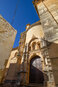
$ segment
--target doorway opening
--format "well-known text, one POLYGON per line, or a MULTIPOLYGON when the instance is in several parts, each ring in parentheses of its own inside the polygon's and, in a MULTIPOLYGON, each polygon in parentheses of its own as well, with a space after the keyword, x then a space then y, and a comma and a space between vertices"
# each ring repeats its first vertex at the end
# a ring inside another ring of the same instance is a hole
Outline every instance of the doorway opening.
POLYGON ((36 56, 32 58, 30 62, 30 72, 29 79, 29 83, 32 83, 43 84, 44 80, 44 75, 42 71, 42 67, 41 58, 38 56, 36 56))

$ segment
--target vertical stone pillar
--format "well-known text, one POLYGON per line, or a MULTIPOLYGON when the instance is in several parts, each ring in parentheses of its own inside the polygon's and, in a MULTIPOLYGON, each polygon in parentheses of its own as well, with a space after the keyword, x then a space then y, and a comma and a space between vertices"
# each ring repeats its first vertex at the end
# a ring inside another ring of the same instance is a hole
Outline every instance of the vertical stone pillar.
POLYGON ((50 58, 47 58, 47 61, 48 65, 47 63, 48 69, 47 67, 48 71, 48 75, 49 79, 48 83, 48 87, 52 87, 51 86, 55 87, 55 83, 53 73, 51 63, 50 58))
POLYGON ((21 69, 23 73, 21 75, 24 77, 22 79, 23 85, 27 85, 28 81, 27 82, 28 78, 28 74, 27 76, 28 72, 27 74, 28 70, 28 64, 27 66, 28 62, 28 44, 26 44, 24 49, 22 61, 22 68, 21 69))
POLYGON ((44 74, 44 79, 45 79, 44 83, 44 87, 47 83, 47 87, 53 87, 51 86, 55 87, 54 77, 53 74, 52 70, 51 63, 48 52, 47 44, 45 40, 43 39, 41 42, 42 53, 44 60, 44 73, 46 73, 48 77, 48 80, 46 80, 46 76, 44 74), (45 85, 45 83, 46 83, 46 84, 45 85))
POLYGON ((43 63, 44 63, 43 71, 44 71, 44 87, 47 86, 47 76, 48 76, 48 72, 47 72, 47 66, 45 65, 45 63, 47 64, 47 59, 46 59, 46 52, 45 52, 46 51, 46 42, 44 41, 44 39, 41 39, 41 44, 40 44, 40 47, 41 47, 41 53, 42 53, 43 59, 44 60, 43 63), (47 76, 46 75, 47 75, 47 76))

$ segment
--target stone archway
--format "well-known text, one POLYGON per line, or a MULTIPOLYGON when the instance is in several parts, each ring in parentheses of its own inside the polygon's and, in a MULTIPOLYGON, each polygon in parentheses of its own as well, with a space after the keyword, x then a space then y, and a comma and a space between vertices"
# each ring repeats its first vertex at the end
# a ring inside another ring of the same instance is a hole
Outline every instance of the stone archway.
POLYGON ((29 79, 29 83, 32 83, 43 84, 44 80, 44 76, 42 71, 42 67, 41 58, 38 56, 33 57, 30 61, 30 70, 29 79))

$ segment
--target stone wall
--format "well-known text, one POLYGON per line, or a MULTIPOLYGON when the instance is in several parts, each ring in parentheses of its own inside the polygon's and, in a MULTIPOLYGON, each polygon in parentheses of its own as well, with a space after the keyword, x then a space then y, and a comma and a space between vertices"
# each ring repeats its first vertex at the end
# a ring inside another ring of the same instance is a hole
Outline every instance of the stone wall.
POLYGON ((40 19, 43 29, 44 33, 45 36, 44 36, 46 44, 46 48, 47 48, 46 52, 44 52, 43 51, 43 56, 44 54, 45 53, 45 56, 44 57, 47 63, 46 66, 47 64, 46 68, 47 66, 48 76, 49 78, 48 87, 52 86, 55 87, 55 85, 56 84, 57 87, 58 83, 58 78, 57 80, 58 76, 57 73, 58 73, 57 69, 58 70, 57 68, 58 64, 57 66, 58 61, 57 63, 58 59, 58 0, 43 0, 45 1, 39 0, 35 0, 36 11, 38 12, 40 19), (54 65, 55 63, 55 67, 54 65), (55 82, 55 84, 53 83, 55 82))
POLYGON ((56 22, 58 23, 58 0, 47 0, 45 1, 44 2, 44 3, 47 8, 56 22))
POLYGON ((5 68, 5 64, 4 66, 6 60, 9 58, 10 54, 11 51, 13 46, 16 34, 16 30, 5 20, 1 15, 0 17, 0 69, 4 70, 3 69, 5 68))
POLYGON ((10 68, 9 67, 11 63, 13 64, 17 63, 17 59, 18 47, 14 48, 13 48, 11 52, 10 56, 8 60, 8 62, 6 66, 6 68, 10 68))
POLYGON ((45 5, 45 4, 41 2, 38 6, 37 4, 37 7, 39 12, 41 24, 42 24, 45 35, 45 39, 49 41, 55 41, 53 40, 57 39, 58 34, 57 29, 58 31, 58 26, 57 22, 56 22, 48 9, 45 5))

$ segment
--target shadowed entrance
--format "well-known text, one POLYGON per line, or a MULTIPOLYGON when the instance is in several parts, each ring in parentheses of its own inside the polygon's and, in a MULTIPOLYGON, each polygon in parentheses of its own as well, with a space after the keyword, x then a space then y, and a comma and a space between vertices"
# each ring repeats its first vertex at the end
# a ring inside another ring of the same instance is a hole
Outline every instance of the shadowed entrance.
POLYGON ((35 56, 35 57, 31 59, 30 64, 30 73, 29 82, 32 83, 43 84, 44 78, 42 70, 42 67, 41 58, 37 56, 35 56))

